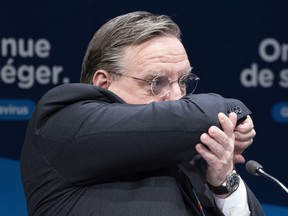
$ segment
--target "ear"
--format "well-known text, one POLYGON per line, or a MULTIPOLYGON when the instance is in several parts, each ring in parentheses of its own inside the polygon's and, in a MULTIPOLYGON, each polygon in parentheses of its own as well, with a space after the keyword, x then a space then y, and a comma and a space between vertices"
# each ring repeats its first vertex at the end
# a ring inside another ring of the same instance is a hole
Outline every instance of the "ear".
POLYGON ((92 80, 93 85, 96 85, 106 89, 108 89, 112 80, 112 79, 111 75, 106 71, 101 69, 99 70, 97 70, 94 74, 92 80))

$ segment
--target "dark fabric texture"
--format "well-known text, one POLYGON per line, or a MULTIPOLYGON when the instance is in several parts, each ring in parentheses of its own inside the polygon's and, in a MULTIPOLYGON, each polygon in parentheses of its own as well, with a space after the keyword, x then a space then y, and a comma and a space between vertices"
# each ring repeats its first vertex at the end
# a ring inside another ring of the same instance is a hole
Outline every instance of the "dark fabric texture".
MULTIPOLYGON (((215 94, 203 94, 186 96, 179 100, 139 105, 127 104, 116 95, 107 90, 87 84, 65 84, 51 90, 41 98, 28 125, 26 138, 23 147, 21 157, 21 173, 29 215, 73 215, 126 216, 130 215, 161 216, 177 216, 200 215, 187 194, 179 182, 179 172, 185 172, 190 180, 195 183, 195 188, 202 202, 206 215, 223 215, 215 206, 211 193, 207 188, 202 174, 205 165, 195 150, 195 146, 199 141, 200 135, 212 125, 220 126, 216 115, 221 112, 227 113, 234 109, 241 110, 238 114, 239 123, 251 112, 241 101, 233 99, 227 99, 215 94)), ((263 214, 259 203, 248 188, 248 196, 251 213, 258 216, 263 214)))

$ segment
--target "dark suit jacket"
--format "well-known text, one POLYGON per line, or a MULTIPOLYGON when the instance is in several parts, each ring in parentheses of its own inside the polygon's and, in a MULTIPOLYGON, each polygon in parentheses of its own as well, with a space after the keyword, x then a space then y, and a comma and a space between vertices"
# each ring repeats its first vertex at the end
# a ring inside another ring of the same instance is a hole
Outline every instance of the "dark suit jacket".
MULTIPOLYGON (((186 96, 179 100, 139 105, 126 104, 114 94, 104 89, 86 84, 66 84, 50 90, 39 102, 27 129, 27 133, 21 156, 21 174, 27 201, 29 215, 77 215, 81 216, 92 215, 110 216, 117 215, 174 216, 199 215, 199 211, 179 181, 179 173, 184 173, 193 183, 207 215, 222 215, 215 206, 210 192, 207 188, 202 175, 205 164, 197 154, 194 147, 199 141, 199 136, 212 125, 219 126, 217 115, 220 111, 227 114, 232 110, 237 110, 239 122, 250 112, 242 102, 232 99, 226 99, 216 94, 205 94, 186 96)), ((262 215, 262 211, 259 203, 247 187, 250 210, 253 215, 262 215)))

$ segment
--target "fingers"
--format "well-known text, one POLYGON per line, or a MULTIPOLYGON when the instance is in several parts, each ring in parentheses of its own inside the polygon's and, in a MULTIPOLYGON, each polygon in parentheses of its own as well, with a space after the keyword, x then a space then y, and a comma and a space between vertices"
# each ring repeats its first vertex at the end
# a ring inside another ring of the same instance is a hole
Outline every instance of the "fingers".
POLYGON ((247 118, 241 124, 236 127, 234 131, 235 139, 235 146, 234 153, 237 154, 242 154, 246 148, 247 148, 253 143, 253 139, 256 135, 256 130, 255 132, 253 122, 250 116, 247 116, 247 118))
POLYGON ((196 145, 196 149, 202 156, 206 160, 208 164, 213 164, 219 160, 224 161, 229 160, 232 156, 234 149, 234 133, 233 133, 236 123, 237 118, 236 114, 232 114, 228 117, 222 113, 219 113, 218 117, 223 130, 215 126, 211 126, 208 131, 208 133, 203 133, 200 138, 202 144, 196 145))
POLYGON ((240 154, 234 154, 233 159, 234 164, 241 163, 239 164, 244 164, 245 162, 245 158, 240 154))
MULTIPOLYGON (((215 126, 210 127, 207 133, 203 133, 200 138, 202 143, 197 144, 196 147, 197 152, 205 159, 208 165, 206 176, 208 182, 214 185, 218 185, 222 183, 227 175, 233 168, 233 161, 234 143, 235 139, 234 135, 234 131, 237 119, 236 113, 231 113, 228 117, 222 113, 219 113, 218 117, 220 123, 223 130, 215 126)), ((236 161, 242 162, 241 157, 237 157, 236 161)))
MULTIPOLYGON (((224 159, 227 155, 227 151, 229 152, 233 152, 234 148, 234 134, 233 132, 236 124, 237 118, 236 114, 232 112, 229 116, 229 118, 225 115, 223 113, 219 113, 218 117, 223 130, 222 130, 215 126, 211 126, 208 131, 208 133, 203 133, 200 138, 201 142, 206 145, 211 152, 209 152, 203 145, 203 148, 199 147, 198 147, 200 151, 204 153, 206 158, 212 160, 215 156, 220 159, 224 159)), ((229 153, 228 156, 230 156, 229 153)))
POLYGON ((205 144, 210 141, 213 146, 216 144, 220 145, 225 149, 231 149, 232 146, 230 140, 228 139, 233 139, 234 141, 234 129, 237 121, 237 117, 235 113, 230 113, 228 118, 224 113, 219 113, 218 116, 218 118, 223 130, 222 130, 215 126, 210 127, 208 131, 209 136, 213 139, 214 139, 214 143, 212 140, 202 140, 206 142, 205 144))
POLYGON ((252 130, 246 132, 242 132, 236 131, 236 127, 235 129, 234 134, 235 135, 235 139, 239 141, 243 141, 244 142, 249 141, 255 137, 256 135, 256 131, 254 129, 250 129, 252 130))
POLYGON ((247 149, 253 142, 253 139, 249 139, 248 141, 243 141, 235 140, 235 144, 234 153, 237 154, 242 154, 246 148, 247 149))
POLYGON ((218 117, 220 123, 223 130, 221 130, 217 127, 213 126, 209 128, 208 133, 204 133, 200 138, 202 144, 197 144, 196 149, 200 155, 207 161, 208 165, 216 167, 218 166, 213 164, 225 162, 229 163, 230 157, 233 157, 233 163, 245 163, 245 158, 241 155, 243 151, 247 148, 253 143, 253 139, 256 135, 256 131, 254 129, 254 125, 252 120, 249 115, 241 124, 236 127, 237 117, 236 113, 230 113, 228 117, 222 113, 219 113, 218 117))
POLYGON ((233 132, 234 134, 234 129, 236 125, 237 119, 237 115, 234 113, 230 113, 228 118, 225 114, 221 113, 219 113, 218 116, 219 121, 222 127, 224 132, 229 136, 232 136, 233 132))
POLYGON ((222 131, 216 127, 211 127, 209 130, 209 134, 205 133, 201 135, 200 139, 202 143, 198 146, 196 146, 196 149, 200 151, 198 151, 208 163, 215 163, 217 159, 218 160, 225 158, 226 150, 227 152, 226 148, 229 148, 229 142, 226 136, 220 134, 223 134, 223 131, 222 131), (203 145, 201 144, 205 144, 205 146, 203 145))
POLYGON ((246 119, 240 124, 235 128, 235 131, 238 131, 240 133, 246 133, 254 129, 254 125, 252 120, 250 116, 248 115, 246 119))

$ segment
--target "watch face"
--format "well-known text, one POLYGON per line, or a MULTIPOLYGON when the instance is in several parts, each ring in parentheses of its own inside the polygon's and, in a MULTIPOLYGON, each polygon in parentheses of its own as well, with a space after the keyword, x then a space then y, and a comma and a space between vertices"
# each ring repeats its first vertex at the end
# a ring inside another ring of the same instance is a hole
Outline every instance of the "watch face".
POLYGON ((226 186, 228 191, 231 192, 235 191, 239 186, 240 182, 240 179, 238 174, 234 173, 230 175, 227 179, 227 186, 226 186))

